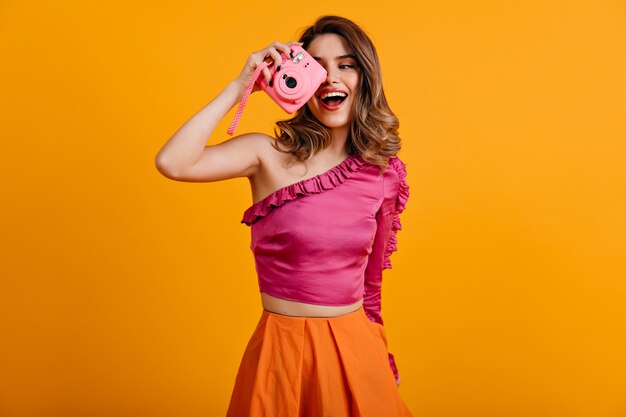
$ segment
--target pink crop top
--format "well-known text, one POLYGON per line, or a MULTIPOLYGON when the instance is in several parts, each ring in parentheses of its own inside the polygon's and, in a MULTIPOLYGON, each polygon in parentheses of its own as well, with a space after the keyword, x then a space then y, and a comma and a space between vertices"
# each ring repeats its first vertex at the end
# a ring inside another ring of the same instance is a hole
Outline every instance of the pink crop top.
MULTIPOLYGON (((396 249, 396 232, 401 229, 399 214, 404 210, 409 194, 404 163, 397 157, 390 158, 388 168, 383 175, 379 175, 379 167, 366 161, 359 155, 350 155, 344 161, 325 172, 281 188, 247 209, 241 222, 251 227, 251 249, 254 256, 260 291, 278 298, 306 303, 331 306, 349 305, 363 299, 364 312, 371 321, 383 325, 381 303, 382 270, 391 268, 390 256, 396 249)), ((393 355, 389 352, 389 361, 395 377, 399 378, 393 355)))

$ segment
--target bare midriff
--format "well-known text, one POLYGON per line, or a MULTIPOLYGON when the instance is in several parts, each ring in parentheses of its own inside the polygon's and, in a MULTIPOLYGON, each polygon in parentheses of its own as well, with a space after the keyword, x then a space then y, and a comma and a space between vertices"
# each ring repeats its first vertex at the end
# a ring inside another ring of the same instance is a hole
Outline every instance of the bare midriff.
POLYGON ((356 311, 363 303, 362 299, 353 304, 344 306, 328 306, 311 304, 282 299, 274 297, 265 293, 261 292, 262 304, 264 309, 271 312, 283 315, 303 317, 336 317, 356 311))

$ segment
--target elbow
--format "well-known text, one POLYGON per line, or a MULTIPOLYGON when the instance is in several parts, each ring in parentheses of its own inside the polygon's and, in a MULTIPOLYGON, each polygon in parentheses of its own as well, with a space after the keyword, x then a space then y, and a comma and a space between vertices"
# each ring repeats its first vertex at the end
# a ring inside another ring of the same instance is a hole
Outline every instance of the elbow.
POLYGON ((156 168, 159 173, 167 178, 175 180, 177 179, 177 170, 173 166, 164 156, 159 153, 155 158, 154 162, 156 168))

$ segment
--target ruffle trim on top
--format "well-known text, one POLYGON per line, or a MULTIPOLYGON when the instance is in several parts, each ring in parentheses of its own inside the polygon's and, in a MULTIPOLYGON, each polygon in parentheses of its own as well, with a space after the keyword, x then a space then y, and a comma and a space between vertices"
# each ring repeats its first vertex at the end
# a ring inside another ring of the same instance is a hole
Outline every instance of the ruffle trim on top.
POLYGON ((395 211, 394 217, 392 221, 391 230, 383 261, 383 269, 391 269, 392 265, 390 261, 390 257, 393 252, 397 251, 397 232, 402 229, 399 214, 403 212, 409 197, 409 187, 406 181, 406 168, 404 163, 397 157, 389 158, 388 169, 393 169, 397 172, 399 179, 398 188, 398 192, 396 200, 395 211))
POLYGON ((253 205, 245 211, 241 222, 249 226, 261 218, 268 215, 275 207, 279 207, 287 202, 295 199, 301 196, 321 193, 334 188, 345 182, 367 162, 359 155, 353 153, 337 165, 326 171, 313 177, 299 181, 279 189, 253 205))

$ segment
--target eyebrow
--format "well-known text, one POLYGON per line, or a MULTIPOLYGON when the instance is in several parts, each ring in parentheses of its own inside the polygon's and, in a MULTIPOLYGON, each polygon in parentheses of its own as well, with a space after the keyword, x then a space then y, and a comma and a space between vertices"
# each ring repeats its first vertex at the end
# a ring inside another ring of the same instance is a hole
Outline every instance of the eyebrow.
MULTIPOLYGON (((336 60, 340 60, 344 59, 349 58, 356 60, 356 57, 352 54, 344 54, 346 55, 342 55, 335 58, 336 60)), ((323 58, 314 56, 312 57, 317 61, 323 61, 323 58)))

